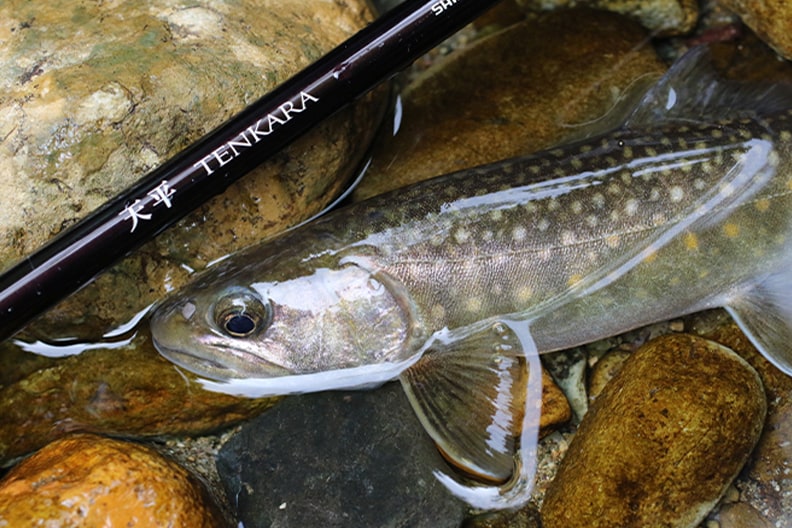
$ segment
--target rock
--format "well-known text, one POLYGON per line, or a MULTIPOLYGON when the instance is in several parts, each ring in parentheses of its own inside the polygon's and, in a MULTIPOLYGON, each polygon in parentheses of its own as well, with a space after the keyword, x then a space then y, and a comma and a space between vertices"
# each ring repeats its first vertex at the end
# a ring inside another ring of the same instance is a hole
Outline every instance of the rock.
POLYGON ((77 431, 95 432, 130 437, 187 434, 204 434, 254 416, 273 405, 275 399, 253 399, 237 398, 203 390, 192 374, 182 371, 157 354, 146 334, 140 334, 130 345, 117 350, 97 349, 61 360, 51 366, 34 371, 16 382, 0 388, 0 462, 5 463, 14 458, 40 448, 58 438, 77 431))
POLYGON ((587 356, 579 347, 559 353, 547 354, 542 356, 543 367, 547 370, 564 395, 575 418, 578 422, 587 411, 588 405, 585 382, 587 367, 587 356))
POLYGON ((636 351, 591 406, 572 441, 555 479, 547 491, 541 513, 544 528, 658 526, 693 527, 704 518, 745 463, 761 432, 766 410, 764 391, 756 371, 732 351, 711 341, 678 333, 656 339, 636 351))
MULTIPOLYGON (((773 528, 773 526, 782 526, 780 525, 774 525, 751 506, 741 501, 736 503, 730 503, 722 506, 718 514, 713 518, 717 523, 718 528, 773 528)), ((788 515, 783 518, 788 522, 788 515)))
POLYGON ((407 86, 401 95, 403 110, 400 128, 396 136, 378 142, 369 171, 354 196, 357 200, 437 175, 539 150, 557 143, 567 136, 581 134, 582 125, 601 117, 641 81, 659 76, 666 69, 649 46, 641 46, 647 35, 639 26, 619 16, 601 12, 582 10, 547 14, 534 21, 527 21, 480 40, 438 62, 407 86))
POLYGON ((217 463, 228 496, 233 498, 238 507, 239 519, 246 527, 363 526, 458 527, 463 517, 465 505, 454 498, 432 474, 432 470, 438 468, 448 471, 448 467, 415 416, 399 384, 392 383, 374 391, 322 393, 289 398, 273 409, 248 423, 221 450, 217 463))
POLYGON ((792 33, 790 29, 792 25, 792 5, 785 0, 723 0, 723 4, 737 13, 747 25, 757 33, 759 37, 772 47, 781 55, 787 59, 792 61, 792 33))
POLYGON ((763 515, 774 526, 790 526, 789 513, 792 509, 792 446, 789 441, 792 436, 792 379, 768 362, 730 319, 702 332, 706 337, 723 344, 735 350, 759 372, 767 395, 768 409, 764 429, 752 457, 752 462, 746 469, 737 485, 741 492, 741 500, 746 502, 763 515))
POLYGON ((631 353, 625 350, 616 349, 608 352, 593 365, 589 377, 588 396, 591 402, 597 397, 623 366, 624 363, 629 357, 631 353))
POLYGON ((200 482, 184 469, 149 448, 136 444, 80 433, 54 442, 13 468, 0 482, 0 526, 133 526, 139 528, 168 526, 215 527, 228 526, 200 482))
MULTIPOLYGON (((371 20, 372 15, 362 0, 317 3, 293 2, 241 3, 228 0, 155 0, 144 3, 57 1, 44 4, 13 0, 0 5, 0 33, 4 44, 0 53, 0 135, 0 188, 0 270, 24 256, 157 166, 316 59, 371 20)), ((57 307, 27 332, 36 337, 98 338, 189 279, 190 271, 203 268, 209 261, 279 231, 319 211, 343 187, 363 155, 379 115, 380 97, 366 100, 320 125, 303 139, 128 258, 90 286, 57 307)))
POLYGON ((569 421, 572 415, 572 410, 568 400, 550 375, 546 369, 542 369, 542 404, 540 420, 540 436, 544 436, 555 429, 559 426, 569 421))
POLYGON ((693 29, 699 16, 698 4, 697 0, 517 0, 518 4, 530 10, 545 10, 583 6, 611 11, 622 15, 626 15, 638 21, 657 36, 678 35, 687 33, 693 29))

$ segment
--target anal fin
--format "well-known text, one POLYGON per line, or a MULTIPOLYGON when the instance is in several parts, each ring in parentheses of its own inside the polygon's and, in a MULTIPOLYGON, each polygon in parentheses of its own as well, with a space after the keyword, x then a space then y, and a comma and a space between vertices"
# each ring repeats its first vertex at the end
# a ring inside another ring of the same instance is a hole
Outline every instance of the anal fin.
POLYGON ((777 367, 788 375, 792 375, 792 269, 786 268, 758 279, 728 301, 726 308, 743 331, 766 358, 777 367))
POLYGON ((469 328, 439 333, 434 336, 421 359, 400 375, 401 382, 418 417, 443 454, 453 465, 478 478, 482 483, 463 483, 449 475, 437 474, 438 478, 454 493, 474 506, 487 509, 516 507, 529 499, 535 468, 535 449, 538 433, 542 384, 538 355, 525 322, 491 321, 469 328))

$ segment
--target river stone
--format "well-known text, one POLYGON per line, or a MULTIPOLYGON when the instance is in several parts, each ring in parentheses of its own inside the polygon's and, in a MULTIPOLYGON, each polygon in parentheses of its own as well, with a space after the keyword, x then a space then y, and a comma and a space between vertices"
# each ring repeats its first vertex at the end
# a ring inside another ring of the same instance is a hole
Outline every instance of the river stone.
POLYGON ((781 55, 787 59, 792 60, 792 6, 787 0, 723 0, 723 4, 737 13, 747 25, 757 33, 761 38, 781 55))
POLYGON ((628 350, 616 349, 608 352, 594 364, 589 375, 588 390, 588 396, 591 402, 597 398, 597 397, 618 372, 631 354, 628 350))
POLYGON ((792 446, 789 441, 792 436, 792 379, 766 360, 734 322, 729 319, 702 331, 704 336, 732 348, 748 361, 757 371, 762 379, 767 396, 768 405, 767 416, 763 431, 752 457, 752 462, 743 473, 736 487, 741 490, 740 499, 753 507, 774 526, 792 526, 790 515, 792 511, 792 446))
MULTIPOLYGON (((60 0, 45 3, 11 0, 0 4, 0 107, 0 188, 0 270, 31 252, 151 170, 350 36, 373 18, 364 0, 243 2, 228 0, 152 0, 145 2, 87 2, 60 0)), ((304 138, 114 268, 95 283, 55 309, 30 332, 38 336, 98 337, 189 279, 190 271, 203 268, 209 261, 270 235, 319 211, 341 189, 360 160, 377 121, 379 105, 369 98, 319 125, 304 138)))
POLYGON ((401 94, 403 112, 398 133, 377 143, 368 174, 354 195, 357 200, 442 174, 535 151, 560 143, 562 139, 582 133, 583 125, 601 117, 638 84, 659 77, 666 68, 646 43, 647 33, 635 23, 613 14, 587 10, 574 10, 547 14, 535 20, 524 22, 479 40, 439 61, 408 85, 401 94))
POLYGON ((78 434, 54 442, 14 467, 0 482, 0 526, 20 527, 27 526, 132 526, 140 528, 171 526, 186 526, 200 528, 214 528, 228 525, 200 481, 182 468, 149 448, 136 444, 85 434, 78 434))
POLYGON ((157 353, 147 333, 141 332, 126 345, 115 350, 100 348, 60 360, 44 368, 40 368, 18 380, 0 388, 0 465, 6 465, 15 458, 40 448, 56 439, 77 431, 92 432, 129 437, 148 437, 164 435, 186 435, 207 434, 256 415, 271 407, 277 399, 257 399, 239 398, 203 390, 193 374, 182 371, 157 353))
POLYGON ((652 31, 654 36, 680 35, 688 33, 694 28, 699 16, 699 5, 698 0, 517 0, 518 5, 530 10, 546 10, 584 6, 611 11, 622 15, 626 15, 638 21, 648 29, 652 31))
POLYGON ((761 432, 766 410, 764 389, 756 371, 734 352, 712 341, 684 334, 659 337, 637 350, 593 403, 583 419, 554 480, 547 491, 541 513, 544 528, 663 526, 672 527, 694 527, 704 518, 745 463, 761 432))
POLYGON ((238 508, 239 520, 248 528, 277 526, 283 528, 312 526, 335 527, 355 526, 457 528, 464 517, 465 505, 453 497, 431 472, 435 469, 450 470, 416 418, 399 384, 392 383, 374 391, 320 393, 288 398, 269 412, 251 421, 235 436, 225 444, 218 456, 217 465, 228 496, 238 508))

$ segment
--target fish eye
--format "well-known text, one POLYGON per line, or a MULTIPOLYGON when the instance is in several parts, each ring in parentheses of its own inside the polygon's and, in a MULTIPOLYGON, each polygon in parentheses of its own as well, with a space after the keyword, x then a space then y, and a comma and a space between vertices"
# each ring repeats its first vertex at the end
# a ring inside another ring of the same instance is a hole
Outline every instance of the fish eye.
POLYGON ((231 337, 247 337, 262 331, 268 327, 271 321, 271 309, 268 303, 262 303, 259 298, 248 293, 235 293, 226 296, 219 300, 215 307, 215 321, 219 329, 231 337))

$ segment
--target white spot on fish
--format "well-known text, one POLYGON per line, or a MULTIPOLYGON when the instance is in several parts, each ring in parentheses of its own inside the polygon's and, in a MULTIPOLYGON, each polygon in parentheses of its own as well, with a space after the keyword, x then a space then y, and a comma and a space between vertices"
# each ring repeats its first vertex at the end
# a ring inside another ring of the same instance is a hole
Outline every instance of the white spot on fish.
POLYGON ((634 215, 638 210, 638 205, 639 207, 638 200, 630 198, 632 199, 627 200, 624 210, 627 215, 634 215))
POLYGON ((543 232, 547 230, 549 228, 550 224, 548 220, 544 218, 541 218, 537 224, 537 228, 538 230, 543 232))
POLYGON ((513 230, 512 237, 515 242, 522 242, 525 238, 527 234, 527 230, 522 226, 516 226, 513 230))
POLYGON ((655 187, 650 192, 649 200, 652 201, 656 201, 660 199, 661 195, 659 189, 655 187))
POLYGON ((467 242, 470 238, 470 234, 467 230, 463 228, 459 228, 454 234, 455 241, 459 244, 463 244, 467 242))
POLYGON ((670 190, 670 198, 672 202, 680 202, 684 197, 685 193, 683 189, 679 186, 673 186, 670 190))
POLYGON ((475 313, 480 311, 482 307, 482 302, 480 297, 469 297, 465 302, 465 307, 467 311, 471 313, 475 313))

